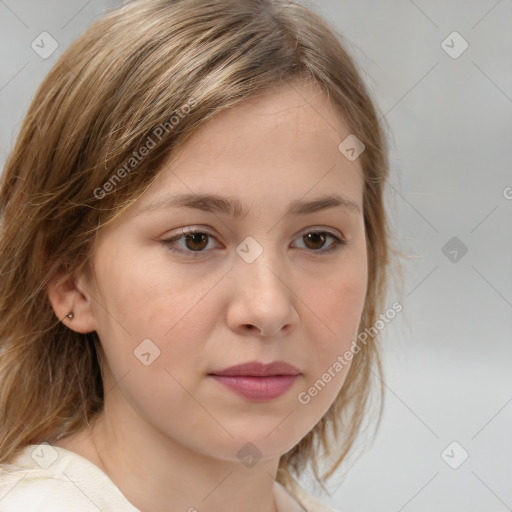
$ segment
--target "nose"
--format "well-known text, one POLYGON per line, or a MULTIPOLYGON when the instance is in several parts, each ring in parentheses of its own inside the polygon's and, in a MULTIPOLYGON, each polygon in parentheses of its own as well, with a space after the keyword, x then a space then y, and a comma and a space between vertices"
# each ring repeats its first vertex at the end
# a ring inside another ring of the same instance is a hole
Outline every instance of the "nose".
POLYGON ((285 264, 277 264, 276 258, 270 258, 270 250, 266 249, 254 262, 248 263, 240 258, 236 261, 232 274, 233 290, 227 313, 227 321, 230 328, 238 334, 243 335, 253 334, 269 338, 273 338, 287 335, 294 330, 300 319, 295 305, 299 300, 293 290, 293 286, 290 282, 290 274, 285 268, 285 264))

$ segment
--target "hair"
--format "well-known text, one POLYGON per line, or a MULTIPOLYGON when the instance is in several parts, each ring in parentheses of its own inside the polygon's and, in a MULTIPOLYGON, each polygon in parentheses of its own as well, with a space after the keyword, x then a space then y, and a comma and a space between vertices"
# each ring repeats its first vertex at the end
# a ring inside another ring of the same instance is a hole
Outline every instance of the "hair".
MULTIPOLYGON (((364 178, 363 205, 368 261, 368 287, 358 333, 371 328, 384 308, 392 249, 384 199, 385 184, 389 171, 387 143, 376 108, 340 34, 310 8, 289 0, 135 0, 107 12, 64 52, 39 86, 2 173, 0 185, 0 267, 2 282, 0 297, 0 463, 7 466, 26 445, 51 442, 83 429, 103 408, 103 390, 99 338, 96 332, 82 334, 65 327, 56 317, 48 298, 48 285, 54 280, 75 275, 88 267, 97 234, 141 197, 158 175, 164 162, 204 123, 221 111, 259 93, 301 78, 318 85, 350 129, 366 146, 360 158, 364 178), (151 138, 156 144, 142 159, 135 156, 151 138)), ((355 355, 343 386, 329 410, 300 442, 280 458, 277 480, 289 489, 310 464, 320 486, 346 460, 369 412, 373 373, 379 377, 380 404, 377 427, 381 420, 383 405, 382 367, 377 342, 380 338, 376 336, 355 355), (320 457, 337 455, 325 474, 318 475, 320 457)))

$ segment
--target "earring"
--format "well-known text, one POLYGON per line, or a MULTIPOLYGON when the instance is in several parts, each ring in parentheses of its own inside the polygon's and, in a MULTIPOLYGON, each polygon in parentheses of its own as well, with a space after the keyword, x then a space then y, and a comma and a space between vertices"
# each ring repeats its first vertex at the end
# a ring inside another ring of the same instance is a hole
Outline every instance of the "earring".
POLYGON ((74 315, 74 313, 72 312, 69 313, 65 316, 69 318, 69 319, 73 319, 74 315))

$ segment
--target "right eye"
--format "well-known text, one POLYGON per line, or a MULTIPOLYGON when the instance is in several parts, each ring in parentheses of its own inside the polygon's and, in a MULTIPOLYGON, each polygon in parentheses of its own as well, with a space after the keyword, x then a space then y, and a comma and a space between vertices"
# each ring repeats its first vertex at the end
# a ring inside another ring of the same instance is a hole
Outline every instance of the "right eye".
POLYGON ((202 229, 194 229, 186 228, 181 230, 179 234, 163 240, 160 242, 171 251, 177 253, 191 255, 192 257, 196 257, 208 251, 203 250, 208 247, 209 238, 214 238, 213 235, 202 229), (184 242, 179 249, 176 247, 176 243, 180 241, 184 242))

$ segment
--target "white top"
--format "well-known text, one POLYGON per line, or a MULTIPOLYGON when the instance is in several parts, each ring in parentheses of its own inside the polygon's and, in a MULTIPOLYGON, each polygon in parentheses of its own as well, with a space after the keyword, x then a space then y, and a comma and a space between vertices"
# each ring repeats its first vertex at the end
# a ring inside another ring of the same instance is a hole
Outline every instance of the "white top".
MULTIPOLYGON (((63 448, 43 443, 27 446, 10 465, 0 466, 0 512, 141 512, 126 499, 119 489, 99 467, 84 457, 63 448)), ((338 512, 321 502, 299 486, 294 489, 294 497, 278 482, 274 480, 274 498, 278 512, 338 512)))

